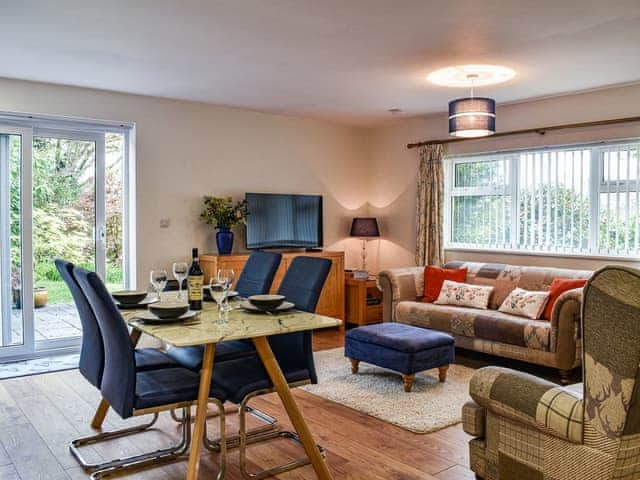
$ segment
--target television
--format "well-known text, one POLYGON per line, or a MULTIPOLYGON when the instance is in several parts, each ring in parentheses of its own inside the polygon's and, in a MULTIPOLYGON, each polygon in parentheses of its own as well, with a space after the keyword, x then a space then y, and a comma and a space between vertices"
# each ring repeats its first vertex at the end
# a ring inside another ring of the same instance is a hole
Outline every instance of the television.
POLYGON ((246 249, 283 248, 319 248, 323 246, 322 196, 316 195, 246 193, 247 210, 248 214, 246 222, 246 249))

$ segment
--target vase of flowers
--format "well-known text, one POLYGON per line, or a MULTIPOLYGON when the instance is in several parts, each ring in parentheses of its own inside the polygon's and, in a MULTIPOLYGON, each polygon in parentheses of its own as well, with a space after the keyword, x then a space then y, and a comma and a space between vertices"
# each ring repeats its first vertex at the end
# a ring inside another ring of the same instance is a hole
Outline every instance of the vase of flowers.
POLYGON ((204 209, 200 216, 206 223, 213 226, 217 229, 216 238, 216 242, 219 254, 227 254, 231 253, 233 245, 234 235, 230 229, 236 225, 245 223, 247 215, 247 206, 245 200, 239 201, 234 204, 231 197, 221 198, 223 197, 204 196, 204 209))

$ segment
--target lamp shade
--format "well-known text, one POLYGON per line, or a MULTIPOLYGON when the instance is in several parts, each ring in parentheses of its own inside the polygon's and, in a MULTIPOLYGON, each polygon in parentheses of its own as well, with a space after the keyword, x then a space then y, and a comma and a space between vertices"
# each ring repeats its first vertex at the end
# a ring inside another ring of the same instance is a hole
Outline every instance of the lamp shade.
POLYGON ((495 133, 495 100, 490 98, 474 97, 457 99, 449 102, 449 132, 452 136, 469 138, 487 136, 495 133))
POLYGON ((357 217, 353 219, 351 229, 350 236, 355 237, 379 237, 380 235, 378 226, 376 218, 371 218, 357 217))

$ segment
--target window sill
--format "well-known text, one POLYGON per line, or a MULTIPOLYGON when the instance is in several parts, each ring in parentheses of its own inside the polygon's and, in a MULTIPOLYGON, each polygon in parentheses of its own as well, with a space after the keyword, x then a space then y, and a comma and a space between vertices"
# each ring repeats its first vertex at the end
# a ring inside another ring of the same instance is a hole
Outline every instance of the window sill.
POLYGON ((527 256, 552 257, 573 259, 596 260, 604 260, 620 262, 636 263, 640 263, 640 258, 634 257, 613 256, 570 253, 557 253, 547 252, 529 251, 502 249, 479 248, 467 247, 445 247, 445 252, 466 252, 473 253, 496 254, 527 256))

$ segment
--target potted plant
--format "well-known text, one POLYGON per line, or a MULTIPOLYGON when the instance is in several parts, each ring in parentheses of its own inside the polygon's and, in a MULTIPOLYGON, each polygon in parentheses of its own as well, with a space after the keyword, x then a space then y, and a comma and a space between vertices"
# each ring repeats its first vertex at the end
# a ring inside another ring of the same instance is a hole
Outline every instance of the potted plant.
POLYGON ((221 198, 222 197, 204 196, 204 209, 200 216, 206 223, 217 228, 216 238, 216 242, 219 254, 228 254, 232 251, 234 235, 231 229, 235 225, 245 223, 247 215, 247 206, 245 200, 239 201, 234 204, 231 197, 221 198))

